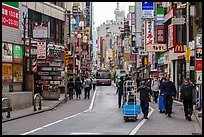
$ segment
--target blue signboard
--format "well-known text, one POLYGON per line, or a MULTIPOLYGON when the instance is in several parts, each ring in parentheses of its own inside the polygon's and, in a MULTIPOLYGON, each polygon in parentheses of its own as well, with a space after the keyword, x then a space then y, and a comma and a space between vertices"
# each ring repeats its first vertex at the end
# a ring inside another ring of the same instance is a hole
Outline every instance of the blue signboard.
POLYGON ((73 16, 76 22, 76 24, 72 24, 72 30, 76 29, 78 27, 78 23, 79 19, 78 21, 78 16, 73 16))
POLYGON ((156 25, 163 25, 164 21, 165 20, 156 20, 156 25))
POLYGON ((154 2, 142 2, 142 10, 154 10, 154 2))

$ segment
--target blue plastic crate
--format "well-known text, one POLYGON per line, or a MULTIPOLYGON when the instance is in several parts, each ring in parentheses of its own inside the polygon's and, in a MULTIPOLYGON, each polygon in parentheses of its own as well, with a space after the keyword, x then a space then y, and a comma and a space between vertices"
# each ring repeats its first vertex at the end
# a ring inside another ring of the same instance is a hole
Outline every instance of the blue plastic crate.
POLYGON ((125 104, 124 106, 123 104, 122 110, 122 114, 125 115, 136 115, 140 114, 140 105, 139 104, 133 105, 135 104, 125 104))

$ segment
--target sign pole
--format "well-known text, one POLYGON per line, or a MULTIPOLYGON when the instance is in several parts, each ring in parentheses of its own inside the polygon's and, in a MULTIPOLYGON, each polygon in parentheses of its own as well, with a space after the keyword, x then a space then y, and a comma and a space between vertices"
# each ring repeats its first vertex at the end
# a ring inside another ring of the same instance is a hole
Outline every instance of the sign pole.
MULTIPOLYGON (((187 5, 186 9, 187 7, 186 12, 187 10, 186 21, 186 31, 187 29, 186 34, 187 36, 186 41, 187 39, 186 44, 188 46, 185 46, 189 48, 189 2, 186 2, 186 7, 187 5)), ((190 78, 190 60, 186 60, 186 77, 190 78)))

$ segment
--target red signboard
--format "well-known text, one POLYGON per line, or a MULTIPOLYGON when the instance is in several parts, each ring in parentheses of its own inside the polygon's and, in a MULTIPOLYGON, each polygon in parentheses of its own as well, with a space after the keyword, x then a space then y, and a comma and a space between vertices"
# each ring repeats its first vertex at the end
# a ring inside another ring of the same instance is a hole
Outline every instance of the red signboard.
POLYGON ((159 42, 164 42, 164 25, 160 25, 156 26, 156 41, 159 42))
POLYGON ((69 57, 68 60, 68 64, 73 64, 74 63, 74 59, 71 57, 69 57))
POLYGON ((19 10, 8 6, 2 4, 2 25, 5 26, 6 26, 14 28, 19 29, 19 10))
POLYGON ((168 49, 173 48, 175 46, 176 42, 176 25, 169 25, 168 28, 168 49))
POLYGON ((202 71, 202 60, 196 60, 196 71, 202 71))

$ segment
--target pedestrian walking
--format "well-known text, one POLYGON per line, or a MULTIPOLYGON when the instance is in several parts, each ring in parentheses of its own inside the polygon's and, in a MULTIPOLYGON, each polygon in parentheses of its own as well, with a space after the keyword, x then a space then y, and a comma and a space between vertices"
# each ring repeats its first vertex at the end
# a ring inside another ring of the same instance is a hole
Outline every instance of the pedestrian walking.
POLYGON ((69 90, 68 94, 69 92, 69 98, 70 100, 74 98, 73 97, 74 83, 73 78, 70 78, 68 82, 68 86, 67 84, 68 88, 68 92, 69 90))
POLYGON ((191 117, 193 112, 193 91, 194 85, 190 80, 189 78, 185 78, 184 83, 182 83, 180 92, 180 94, 181 92, 180 97, 183 102, 185 117, 185 119, 191 121, 191 117))
POLYGON ((85 96, 85 100, 87 97, 89 100, 90 94, 90 84, 91 82, 89 78, 88 77, 87 75, 84 80, 84 84, 83 82, 84 86, 85 96))
POLYGON ((75 85, 76 95, 76 99, 80 99, 81 97, 80 98, 81 93, 81 89, 82 83, 79 76, 78 76, 75 81, 75 85))
POLYGON ((166 79, 167 80, 162 83, 161 84, 160 89, 161 87, 161 91, 160 93, 164 95, 164 101, 165 111, 166 109, 165 115, 169 114, 168 115, 168 117, 171 117, 172 110, 173 98, 175 98, 176 94, 176 89, 175 85, 171 80, 170 82, 170 78, 169 74, 166 78, 166 79))
POLYGON ((93 85, 93 90, 94 92, 96 87, 97 81, 95 76, 94 76, 92 81, 93 85))
POLYGON ((120 80, 118 84, 118 87, 116 88, 118 88, 116 92, 117 95, 118 93, 118 108, 122 107, 121 106, 121 104, 123 93, 123 87, 124 81, 122 76, 121 75, 120 80))
POLYGON ((149 105, 151 93, 151 91, 149 87, 145 85, 145 81, 144 80, 141 82, 141 86, 138 87, 137 91, 140 92, 140 103, 142 111, 144 115, 144 118, 147 119, 148 119, 147 115, 148 117, 149 105))
POLYGON ((156 104, 157 102, 159 91, 159 82, 157 77, 153 77, 155 78, 153 79, 151 84, 151 88, 153 95, 153 99, 156 104))

